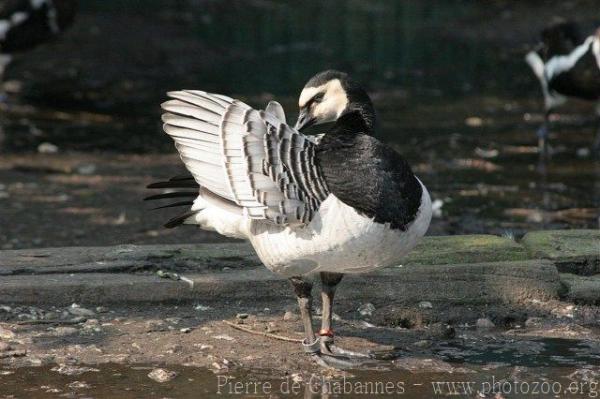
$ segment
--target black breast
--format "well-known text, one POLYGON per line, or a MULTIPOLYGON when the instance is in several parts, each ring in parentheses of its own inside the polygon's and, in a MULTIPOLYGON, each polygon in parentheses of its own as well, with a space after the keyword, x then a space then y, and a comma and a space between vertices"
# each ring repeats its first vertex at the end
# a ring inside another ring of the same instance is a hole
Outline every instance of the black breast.
POLYGON ((360 213, 373 218, 378 223, 390 223, 391 228, 406 230, 408 225, 416 218, 421 202, 422 188, 420 183, 405 160, 391 148, 370 135, 348 131, 338 123, 332 132, 327 133, 319 144, 316 151, 318 162, 330 192, 347 205, 352 207, 360 213))
POLYGON ((556 75, 549 82, 549 89, 566 96, 576 97, 587 100, 596 100, 600 98, 600 70, 596 58, 592 52, 592 46, 590 45, 588 51, 574 64, 572 68, 556 75))

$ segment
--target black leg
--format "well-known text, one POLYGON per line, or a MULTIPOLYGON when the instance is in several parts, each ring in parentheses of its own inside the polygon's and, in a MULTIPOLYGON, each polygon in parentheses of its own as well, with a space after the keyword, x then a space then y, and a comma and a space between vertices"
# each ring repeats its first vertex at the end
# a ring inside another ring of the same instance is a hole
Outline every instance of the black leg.
POLYGON ((593 143, 592 150, 598 158, 599 156, 600 158, 600 106, 598 106, 597 109, 597 126, 595 136, 593 143))
POLYGON ((538 143, 538 150, 541 157, 546 158, 549 156, 548 141, 550 122, 550 118, 551 110, 546 110, 544 117, 544 121, 540 127, 537 131, 538 143))

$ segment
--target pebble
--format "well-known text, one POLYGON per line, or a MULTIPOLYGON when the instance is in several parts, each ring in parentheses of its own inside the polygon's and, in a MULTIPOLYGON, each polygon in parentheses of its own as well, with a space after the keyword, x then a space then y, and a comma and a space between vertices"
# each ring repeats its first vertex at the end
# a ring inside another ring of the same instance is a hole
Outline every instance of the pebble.
POLYGON ((67 387, 71 389, 88 389, 92 387, 87 383, 83 381, 75 381, 68 384, 67 387))
POLYGON ((222 335, 217 335, 212 337, 212 338, 220 340, 233 341, 236 339, 230 336, 225 334, 220 334, 222 335))
POLYGON ((169 370, 161 368, 156 368, 151 371, 147 376, 151 379, 155 381, 160 383, 164 383, 172 380, 177 377, 178 374, 174 371, 169 370))
POLYGON ((204 305, 199 304, 194 306, 194 309, 198 311, 207 311, 212 309, 212 307, 204 305))
POLYGON ((299 319, 298 315, 293 312, 288 310, 288 311, 285 312, 283 318, 284 321, 296 321, 299 319))
POLYGON ((185 333, 186 333, 186 334, 191 332, 192 330, 191 328, 185 327, 187 328, 182 328, 181 327, 180 332, 185 333))
POLYGON ((97 169, 96 165, 91 163, 85 163, 87 164, 82 164, 77 166, 76 169, 77 173, 83 175, 91 175, 95 173, 97 169))
POLYGON ((433 307, 432 303, 428 301, 422 301, 417 305, 422 309, 432 309, 433 307))
POLYGON ((48 154, 53 154, 58 152, 59 148, 55 145, 51 143, 45 142, 38 145, 37 149, 39 153, 48 154))
POLYGON ((358 311, 361 316, 372 316, 376 308, 375 307, 372 303, 365 303, 358 308, 358 311))
POLYGON ((108 308, 107 308, 103 306, 99 306, 95 308, 95 311, 98 313, 106 313, 108 312, 108 308))
POLYGON ((0 327, 0 337, 1 339, 10 340, 15 338, 15 334, 14 332, 3 327, 0 327))
POLYGON ((491 329, 495 327, 495 324, 488 318, 479 318, 476 322, 476 328, 479 329, 485 330, 486 329, 491 329))
POLYGON ((68 310, 72 315, 79 316, 90 317, 95 316, 95 312, 89 309, 83 308, 84 307, 74 306, 77 304, 73 304, 68 310))
POLYGON ((238 313, 236 316, 237 319, 244 320, 248 318, 249 316, 249 314, 247 313, 238 313))
POLYGON ((65 364, 61 364, 54 367, 50 370, 60 374, 70 376, 77 376, 89 372, 99 372, 100 370, 95 368, 80 366, 81 367, 70 365, 65 364))

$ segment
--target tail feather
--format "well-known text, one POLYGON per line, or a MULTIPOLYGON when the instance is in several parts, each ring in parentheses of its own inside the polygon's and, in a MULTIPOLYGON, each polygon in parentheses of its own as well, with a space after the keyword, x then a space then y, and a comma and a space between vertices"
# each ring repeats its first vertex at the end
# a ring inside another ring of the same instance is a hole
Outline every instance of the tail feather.
MULTIPOLYGON (((177 198, 195 198, 199 195, 200 187, 199 185, 192 176, 188 174, 189 175, 179 175, 171 178, 167 181, 156 182, 148 185, 147 188, 152 189, 171 189, 192 188, 197 189, 194 191, 179 191, 163 193, 149 196, 143 199, 144 201, 177 198)), ((189 210, 184 213, 170 219, 164 226, 167 228, 172 228, 184 224, 187 219, 197 213, 198 211, 189 210)), ((187 200, 185 201, 180 201, 154 208, 151 210, 183 206, 193 206, 193 201, 187 200)))

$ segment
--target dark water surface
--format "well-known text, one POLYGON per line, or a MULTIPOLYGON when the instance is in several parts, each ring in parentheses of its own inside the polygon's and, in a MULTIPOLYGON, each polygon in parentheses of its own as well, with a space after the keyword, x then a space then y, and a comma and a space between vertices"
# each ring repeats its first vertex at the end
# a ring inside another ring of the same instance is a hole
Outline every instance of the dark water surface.
POLYGON ((56 397, 79 398, 216 398, 224 397, 259 398, 322 398, 401 397, 405 398, 444 397, 504 397, 508 398, 553 397, 595 398, 600 392, 597 380, 599 353, 584 341, 548 339, 533 341, 516 352, 503 346, 496 351, 491 347, 463 347, 459 349, 465 356, 459 360, 444 357, 459 366, 452 371, 436 368, 434 362, 431 371, 412 372, 395 368, 390 362, 385 369, 339 372, 334 376, 329 372, 305 374, 300 381, 293 369, 284 377, 280 371, 237 369, 231 372, 214 373, 209 370, 191 367, 164 367, 178 374, 174 379, 160 384, 147 376, 154 367, 142 365, 128 366, 109 364, 93 367, 90 371, 75 375, 61 375, 52 367, 9 369, 0 370, 0 398, 41 398, 56 397))
POLYGON ((538 165, 535 132, 542 118, 540 88, 522 60, 528 45, 535 43, 540 28, 554 15, 573 16, 589 27, 597 6, 587 1, 556 2, 380 1, 205 1, 201 0, 159 1, 112 1, 88 0, 82 3, 76 26, 60 40, 21 57, 7 75, 23 84, 19 94, 12 94, 0 118, 4 130, 3 152, 33 153, 41 141, 57 144, 61 151, 94 152, 125 153, 161 153, 174 151, 168 138, 160 132, 159 105, 168 89, 195 88, 233 95, 260 107, 273 97, 282 102, 294 121, 296 99, 305 81, 316 72, 328 68, 344 69, 366 84, 374 100, 379 116, 379 136, 408 158, 441 207, 429 234, 486 233, 519 235, 533 229, 578 227, 597 228, 600 193, 600 165, 589 152, 595 127, 592 106, 578 103, 564 109, 556 121, 551 138, 556 154, 543 171, 538 165))

